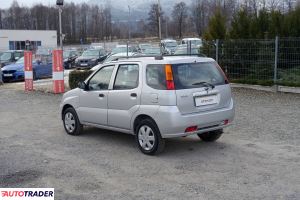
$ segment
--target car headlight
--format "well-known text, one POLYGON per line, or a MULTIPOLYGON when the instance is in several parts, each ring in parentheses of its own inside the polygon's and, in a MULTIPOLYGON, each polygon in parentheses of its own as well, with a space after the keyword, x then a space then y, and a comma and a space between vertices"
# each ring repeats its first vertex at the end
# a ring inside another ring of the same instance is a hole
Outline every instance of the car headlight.
POLYGON ((91 62, 96 62, 97 59, 91 59, 91 62))

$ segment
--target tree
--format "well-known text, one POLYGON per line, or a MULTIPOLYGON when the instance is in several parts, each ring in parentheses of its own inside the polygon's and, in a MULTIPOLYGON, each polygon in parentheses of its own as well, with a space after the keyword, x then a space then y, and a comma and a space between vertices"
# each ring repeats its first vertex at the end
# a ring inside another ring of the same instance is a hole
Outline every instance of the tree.
POLYGON ((177 24, 177 28, 179 36, 179 38, 182 38, 184 27, 185 27, 186 19, 188 16, 187 11, 187 7, 185 3, 183 2, 182 2, 175 4, 175 5, 173 9, 172 14, 173 19, 176 23, 177 24))
POLYGON ((161 18, 161 23, 163 20, 163 14, 161 7, 159 10, 158 4, 152 4, 150 10, 148 14, 148 21, 149 31, 154 34, 156 34, 159 38, 159 14, 161 18), (159 12, 160 9, 160 14, 159 12))
POLYGON ((222 14, 220 9, 218 8, 216 11, 215 15, 211 17, 210 22, 209 20, 208 28, 204 35, 204 38, 208 40, 221 39, 225 39, 226 35, 226 20, 225 18, 222 14))
POLYGON ((200 38, 204 32, 205 27, 206 29, 207 21, 208 17, 206 13, 208 2, 205 0, 206 1, 200 0, 198 0, 194 6, 192 8, 192 16, 195 27, 198 35, 199 35, 200 38))
POLYGON ((251 38, 250 28, 251 24, 252 15, 250 15, 246 9, 243 9, 239 11, 233 16, 232 24, 231 22, 230 38, 242 39, 246 39, 251 38))

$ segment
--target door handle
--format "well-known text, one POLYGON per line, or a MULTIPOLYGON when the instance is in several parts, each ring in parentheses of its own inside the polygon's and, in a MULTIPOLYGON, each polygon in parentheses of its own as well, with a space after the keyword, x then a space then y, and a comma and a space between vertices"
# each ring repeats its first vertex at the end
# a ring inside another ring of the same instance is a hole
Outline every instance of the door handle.
POLYGON ((130 96, 133 97, 137 97, 137 94, 135 93, 131 93, 130 96))
POLYGON ((100 96, 102 98, 106 96, 103 94, 99 94, 99 98, 100 96))

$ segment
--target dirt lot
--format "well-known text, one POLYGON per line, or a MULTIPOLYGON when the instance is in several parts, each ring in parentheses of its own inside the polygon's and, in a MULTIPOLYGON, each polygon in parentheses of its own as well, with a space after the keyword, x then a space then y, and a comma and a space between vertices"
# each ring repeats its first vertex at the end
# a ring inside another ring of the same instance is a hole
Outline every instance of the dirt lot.
POLYGON ((181 138, 167 140, 165 153, 155 157, 146 156, 139 152, 135 145, 133 136, 86 127, 84 135, 77 137, 72 137, 65 134, 58 112, 58 107, 61 97, 40 92, 27 94, 21 91, 0 88, 0 187, 54 187, 56 196, 58 200, 111 199, 226 199, 230 200, 237 199, 282 199, 295 200, 300 198, 300 95, 284 94, 276 94, 243 89, 234 89, 234 94, 237 105, 235 124, 226 130, 226 134, 216 143, 209 144, 202 142, 196 137, 181 138))

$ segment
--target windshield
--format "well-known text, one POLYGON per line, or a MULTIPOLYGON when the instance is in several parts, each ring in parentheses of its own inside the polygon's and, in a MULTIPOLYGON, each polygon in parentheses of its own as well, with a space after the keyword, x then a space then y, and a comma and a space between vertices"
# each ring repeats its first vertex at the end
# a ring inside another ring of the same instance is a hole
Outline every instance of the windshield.
POLYGON ((18 60, 17 60, 16 64, 24 64, 24 57, 22 57, 18 60))
POLYGON ((197 45, 197 46, 202 44, 203 43, 199 40, 192 40, 191 43, 193 45, 197 45))
POLYGON ((140 47, 142 50, 149 48, 151 48, 151 45, 149 44, 141 44, 140 47))
POLYGON ((11 59, 11 54, 13 54, 9 52, 5 52, 1 55, 0 60, 3 61, 7 61, 11 59))
POLYGON ((193 48, 192 47, 191 52, 187 52, 190 51, 186 48, 179 48, 181 49, 177 49, 174 54, 177 55, 193 54, 199 54, 199 49, 197 48, 193 48))
MULTIPOLYGON (((112 54, 122 53, 126 53, 127 51, 127 47, 117 47, 112 50, 112 54)), ((133 52, 133 47, 129 47, 128 50, 129 52, 133 52)))
POLYGON ((177 45, 177 43, 175 42, 169 42, 164 45, 168 48, 176 47, 177 45))
POLYGON ((110 55, 108 58, 107 56, 107 60, 106 58, 104 62, 108 62, 112 61, 120 56, 110 55))
POLYGON ((98 57, 99 55, 99 51, 97 50, 88 50, 83 52, 82 56, 93 57, 98 57))
POLYGON ((63 54, 63 58, 68 58, 69 57, 71 52, 69 51, 64 51, 63 54))
POLYGON ((146 54, 160 54, 160 48, 147 48, 149 49, 145 49, 144 52, 146 54))

